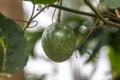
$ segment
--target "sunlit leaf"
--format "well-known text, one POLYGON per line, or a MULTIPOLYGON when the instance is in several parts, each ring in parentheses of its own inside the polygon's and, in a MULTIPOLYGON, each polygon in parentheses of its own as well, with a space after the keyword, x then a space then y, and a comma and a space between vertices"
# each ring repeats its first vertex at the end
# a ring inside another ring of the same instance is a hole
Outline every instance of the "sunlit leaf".
POLYGON ((109 39, 110 51, 109 56, 112 67, 113 71, 118 75, 120 75, 120 63, 119 65, 120 57, 120 40, 119 33, 120 35, 120 30, 119 29, 115 31, 117 32, 115 32, 110 34, 109 38, 108 41, 109 39))
MULTIPOLYGON (((118 74, 120 74, 120 63, 119 65, 120 57, 120 52, 115 51, 113 47, 110 47, 110 51, 109 56, 112 67, 113 70, 118 74)), ((120 51, 120 46, 119 49, 120 51)))
POLYGON ((2 69, 3 59, 3 54, 2 53, 4 52, 2 47, 0 45, 0 73, 2 69))

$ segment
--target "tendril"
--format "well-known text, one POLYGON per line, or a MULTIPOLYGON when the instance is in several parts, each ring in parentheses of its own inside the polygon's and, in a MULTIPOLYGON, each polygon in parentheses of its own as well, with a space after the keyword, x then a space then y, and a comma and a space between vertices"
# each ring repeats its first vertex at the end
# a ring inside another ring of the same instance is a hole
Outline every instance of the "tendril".
POLYGON ((39 5, 37 9, 35 10, 40 11, 42 9, 42 5, 39 5))
POLYGON ((30 24, 35 23, 33 26, 26 27, 29 28, 33 28, 37 26, 38 25, 38 21, 36 20, 33 21, 32 20, 30 24))
MULTIPOLYGON (((37 26, 38 25, 38 21, 36 20, 32 20, 34 21, 31 21, 29 25, 33 23, 36 23, 32 26, 28 26, 27 28, 33 28, 37 26)), ((28 23, 30 21, 22 20, 12 19, 16 21, 28 23)))

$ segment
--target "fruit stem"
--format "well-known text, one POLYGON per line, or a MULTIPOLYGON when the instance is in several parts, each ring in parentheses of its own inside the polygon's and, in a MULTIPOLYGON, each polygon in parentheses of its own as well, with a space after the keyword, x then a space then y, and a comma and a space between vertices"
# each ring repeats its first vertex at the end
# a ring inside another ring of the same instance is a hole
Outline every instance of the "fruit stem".
MULTIPOLYGON (((60 22, 61 13, 61 9, 59 9, 58 16, 57 22, 58 20, 60 22)), ((62 6, 62 0, 60 0, 60 6, 62 6)))

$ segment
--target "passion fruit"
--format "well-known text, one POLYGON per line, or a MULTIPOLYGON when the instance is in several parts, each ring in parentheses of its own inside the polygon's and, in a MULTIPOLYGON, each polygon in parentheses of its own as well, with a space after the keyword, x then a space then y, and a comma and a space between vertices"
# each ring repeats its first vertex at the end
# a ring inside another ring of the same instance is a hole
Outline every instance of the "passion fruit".
POLYGON ((70 58, 70 57, 75 49, 76 45, 76 37, 73 30, 67 25, 61 22, 57 22, 53 23, 44 30, 42 37, 42 46, 44 51, 47 56, 47 57, 56 62, 62 62, 70 58))

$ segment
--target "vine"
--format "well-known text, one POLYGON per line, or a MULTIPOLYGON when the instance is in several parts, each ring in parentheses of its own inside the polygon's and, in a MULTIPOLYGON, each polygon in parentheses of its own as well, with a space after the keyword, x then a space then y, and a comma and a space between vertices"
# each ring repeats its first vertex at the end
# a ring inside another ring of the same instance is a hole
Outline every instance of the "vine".
MULTIPOLYGON (((103 13, 103 14, 96 9, 95 8, 90 2, 91 1, 85 0, 83 1, 92 9, 95 14, 82 11, 76 10, 69 8, 59 5, 53 4, 46 5, 46 6, 38 10, 40 11, 34 15, 33 16, 35 8, 35 4, 34 3, 33 8, 31 16, 28 22, 27 23, 27 24, 24 28, 25 31, 27 27, 28 28, 31 22, 37 22, 32 20, 36 17, 43 11, 47 8, 52 7, 57 8, 61 10, 63 10, 74 13, 78 14, 92 17, 97 18, 98 18, 102 21, 104 21, 102 22, 106 25, 111 25, 115 27, 120 28, 120 24, 109 20, 114 20, 120 22, 120 18, 116 16, 111 16, 112 13, 108 13, 108 15, 107 15, 103 13)), ((60 16, 60 13, 58 13, 59 15, 57 16, 60 16)), ((116 12, 117 14, 118 16, 118 12, 116 12)), ((36 23, 35 27, 37 25, 36 23)))
POLYGON ((32 13, 30 18, 28 22, 27 21, 27 25, 24 27, 23 31, 24 30, 25 32, 26 28, 28 28, 31 23, 33 19, 32 17, 33 17, 35 9, 35 5, 34 3, 32 13))
POLYGON ((106 24, 106 20, 104 18, 100 13, 99 11, 95 9, 93 5, 87 0, 84 0, 84 1, 93 11, 97 16, 99 18, 105 23, 103 24, 106 24))

